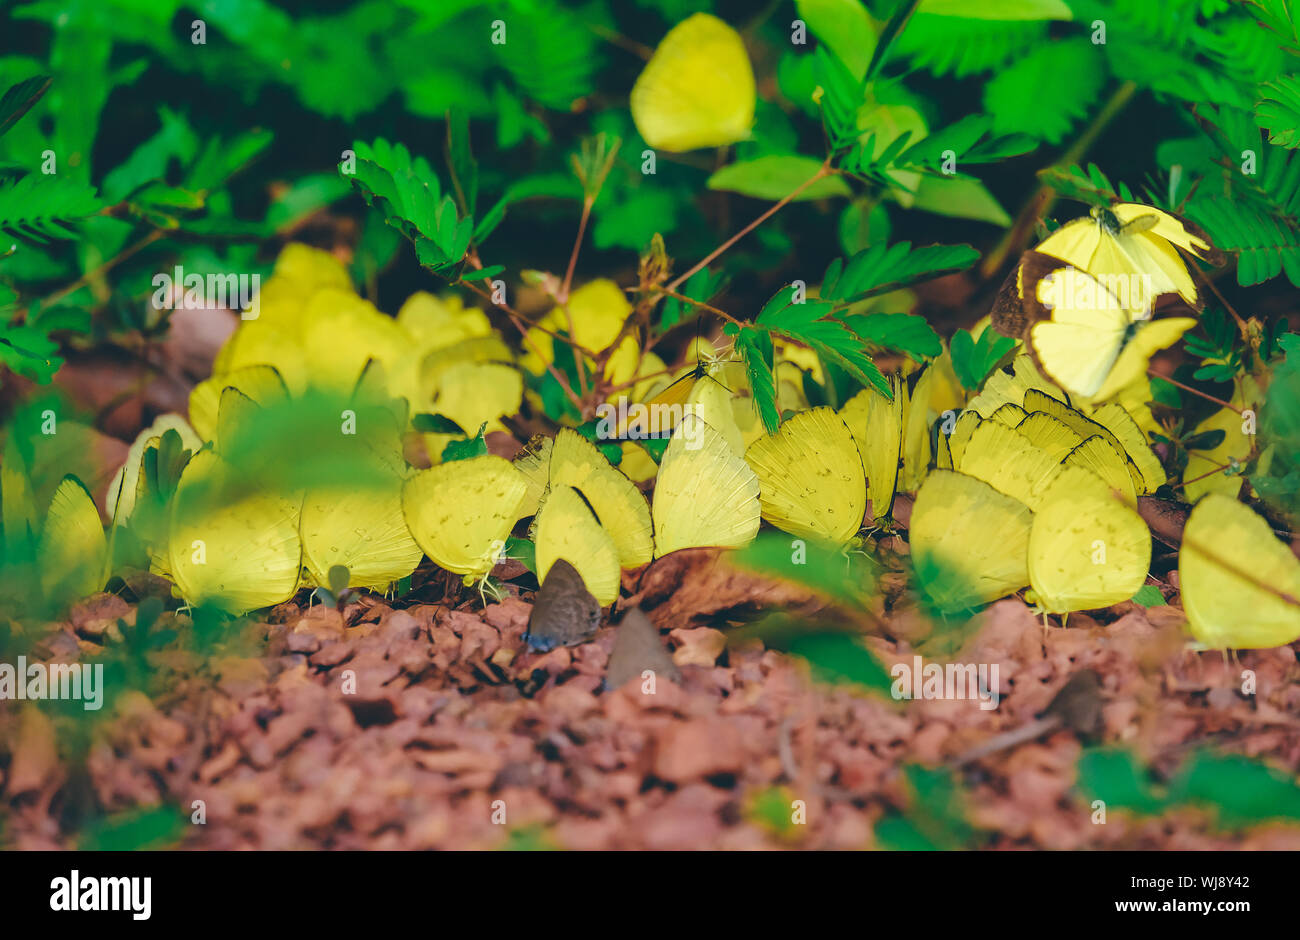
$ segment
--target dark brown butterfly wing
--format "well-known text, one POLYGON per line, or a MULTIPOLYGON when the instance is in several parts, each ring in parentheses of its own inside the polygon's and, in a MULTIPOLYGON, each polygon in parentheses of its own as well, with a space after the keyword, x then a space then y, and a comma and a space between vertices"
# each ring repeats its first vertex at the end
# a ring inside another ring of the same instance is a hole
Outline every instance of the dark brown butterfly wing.
POLYGON ((559 646, 575 645, 586 641, 594 634, 600 622, 601 608, 595 597, 588 591, 581 576, 571 564, 562 558, 552 564, 535 599, 524 639, 533 650, 546 651, 559 646))

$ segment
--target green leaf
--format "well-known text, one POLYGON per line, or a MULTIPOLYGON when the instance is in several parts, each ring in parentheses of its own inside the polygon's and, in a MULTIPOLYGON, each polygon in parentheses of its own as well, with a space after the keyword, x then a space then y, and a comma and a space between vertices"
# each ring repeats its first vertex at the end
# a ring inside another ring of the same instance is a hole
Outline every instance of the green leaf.
MULTIPOLYGON (((516 5, 504 22, 507 30, 504 43, 487 47, 523 91, 534 100, 551 109, 568 112, 576 100, 595 90, 595 75, 602 58, 598 37, 581 15, 550 0, 537 0, 528 4, 516 5)), ((491 17, 485 19, 482 28, 486 30, 491 17)))
POLYGON ((786 651, 807 660, 813 668, 814 676, 823 682, 852 684, 879 691, 888 691, 893 684, 890 675, 876 658, 861 642, 861 638, 845 633, 818 633, 797 637, 788 642, 786 651))
POLYGON ((52 240, 73 238, 76 234, 70 225, 100 210, 101 206, 92 187, 64 177, 29 174, 13 182, 0 181, 0 232, 42 243, 52 240))
POLYGON ((454 281, 474 233, 473 218, 459 215, 453 196, 442 194, 437 176, 424 158, 413 156, 403 144, 390 144, 382 138, 369 145, 359 141, 355 143, 356 171, 350 178, 367 202, 383 213, 387 222, 396 228, 414 244, 418 261, 433 273, 454 281))
POLYGON ((254 160, 271 144, 273 137, 270 131, 259 129, 243 133, 228 141, 220 137, 211 138, 185 176, 181 184, 184 188, 201 192, 210 192, 219 188, 254 160))
POLYGON ((172 160, 178 161, 183 165, 191 162, 198 152, 199 140, 184 116, 165 108, 159 108, 160 129, 136 148, 127 159, 106 174, 102 186, 103 197, 110 202, 117 202, 147 183, 166 178, 172 160))
POLYGON ((736 553, 732 559, 736 565, 803 585, 853 609, 860 607, 869 595, 869 586, 863 586, 860 572, 854 572, 838 550, 776 532, 763 532, 748 546, 736 553))
POLYGON ((512 536, 506 540, 505 555, 509 558, 517 560, 531 572, 536 573, 537 567, 535 555, 535 545, 530 539, 512 536))
POLYGON ((1098 100, 1100 89, 1106 77, 1104 52, 1087 38, 1076 37, 1056 42, 1044 43, 1010 66, 1002 70, 984 87, 984 106, 993 116, 993 130, 999 134, 1025 134, 1058 144, 1098 100))
POLYGON ((942 352, 942 343, 938 335, 923 317, 911 314, 870 313, 845 317, 845 323, 855 334, 878 346, 903 352, 919 362, 924 359, 938 357, 942 352))
MULTIPOLYGON (((775 201, 784 198, 819 172, 822 167, 822 160, 796 154, 782 155, 770 154, 746 161, 731 164, 714 173, 707 182, 709 189, 731 191, 756 198, 775 201)), ((843 179, 834 174, 818 180, 796 196, 793 201, 802 201, 850 195, 850 189, 843 179)))
POLYGON ((836 258, 827 268, 820 291, 822 298, 847 303, 854 303, 923 280, 965 269, 979 259, 979 252, 968 245, 935 245, 912 248, 908 241, 888 246, 881 244, 874 245, 854 255, 846 263, 836 258))
MULTIPOLYGON (((680 293, 689 298, 705 303, 711 301, 720 291, 727 280, 720 272, 715 274, 706 267, 699 270, 683 285, 680 293)), ((667 297, 663 303, 659 326, 659 332, 665 332, 683 321, 694 307, 675 297, 667 297)))
POLYGON ((1182 409, 1182 404, 1181 392, 1176 386, 1161 377, 1151 377, 1150 384, 1153 400, 1157 403, 1175 409, 1182 409))
POLYGON ((91 825, 81 836, 78 847, 84 851, 102 851, 115 852, 169 848, 180 840, 188 821, 174 807, 163 807, 132 810, 107 817, 91 825))
POLYGON ((910 208, 926 211, 949 217, 970 219, 987 222, 1003 227, 1009 227, 1013 220, 979 179, 957 177, 923 176, 913 196, 910 208))
POLYGON ((747 326, 736 335, 735 347, 744 362, 755 406, 767 432, 774 433, 780 426, 780 414, 776 404, 776 393, 774 373, 774 351, 771 336, 767 332, 747 326))
POLYGON ((1255 106, 1255 119, 1260 127, 1268 131, 1270 143, 1291 149, 1300 148, 1300 73, 1281 77, 1260 87, 1262 98, 1255 106))
POLYGON ((417 413, 411 416, 411 424, 413 429, 422 433, 460 434, 466 434, 466 431, 455 422, 443 415, 427 413, 417 413))
POLYGON ((1120 748, 1092 748, 1084 751, 1078 762, 1077 771, 1078 787, 1088 800, 1103 800, 1108 809, 1126 809, 1141 813, 1161 813, 1168 805, 1168 797, 1151 786, 1144 768, 1140 767, 1132 753, 1120 748))
POLYGON ((441 456, 444 463, 452 462, 486 455, 488 451, 485 439, 486 421, 480 425, 476 435, 463 441, 452 440, 447 443, 441 456))
POLYGON ((460 108, 452 108, 447 115, 447 134, 446 157, 451 175, 451 183, 463 215, 473 216, 476 211, 478 188, 478 170, 471 151, 469 126, 466 114, 460 108))
POLYGON ((870 15, 860 0, 796 0, 796 9, 799 17, 805 21, 811 32, 839 58, 857 79, 864 76, 876 44, 876 34, 870 15))
POLYGON ((26 376, 43 385, 48 384, 61 366, 64 360, 57 355, 60 346, 49 338, 45 331, 29 325, 4 326, 0 323, 0 361, 15 373, 26 376))
POLYGON ((829 301, 809 299, 801 303, 792 303, 793 287, 786 287, 771 299, 755 321, 758 326, 808 346, 821 357, 844 369, 861 384, 873 386, 887 396, 891 394, 888 384, 865 350, 862 340, 848 328, 844 322, 833 317, 833 306, 829 301))
POLYGON ((977 341, 967 331, 959 330, 951 338, 950 347, 954 370, 963 387, 973 392, 979 389, 992 371, 1012 352, 1016 344, 1014 339, 1000 335, 989 325, 982 331, 977 341))
POLYGON ((1229 828, 1239 828, 1279 819, 1300 820, 1300 789, 1290 775, 1285 775, 1255 760, 1236 754, 1222 755, 1199 752, 1188 761, 1171 786, 1171 796, 1180 800, 1206 804, 1213 809, 1222 825, 1229 828))
POLYGON ((960 78, 1001 67, 1005 63, 1030 50, 1039 43, 1046 41, 1047 26, 1044 21, 1004 21, 968 19, 917 12, 899 40, 899 53, 911 59, 914 64, 927 69, 937 76, 951 75, 960 78))
POLYGON ((910 796, 906 810, 901 814, 888 815, 876 824, 875 835, 881 847, 903 850, 953 850, 967 848, 975 837, 974 829, 967 820, 961 791, 956 785, 950 772, 911 765, 904 768, 910 796))
POLYGON ((1132 598, 1133 602, 1138 604, 1145 608, 1160 606, 1164 606, 1166 602, 1158 586, 1151 584, 1144 584, 1136 593, 1132 598))
POLYGON ((38 75, 11 86, 0 99, 0 137, 26 113, 48 90, 53 80, 49 75, 38 75))
POLYGON ((1072 20, 1074 15, 1064 0, 922 0, 917 12, 929 14, 987 20, 1072 20))
POLYGON ((280 194, 270 206, 266 215, 266 222, 275 232, 283 232, 314 213, 336 202, 350 192, 349 184, 333 173, 303 175, 286 191, 280 194))
POLYGON ((350 582, 350 573, 347 567, 343 565, 334 565, 328 570, 329 589, 336 599, 340 595, 347 589, 350 582))

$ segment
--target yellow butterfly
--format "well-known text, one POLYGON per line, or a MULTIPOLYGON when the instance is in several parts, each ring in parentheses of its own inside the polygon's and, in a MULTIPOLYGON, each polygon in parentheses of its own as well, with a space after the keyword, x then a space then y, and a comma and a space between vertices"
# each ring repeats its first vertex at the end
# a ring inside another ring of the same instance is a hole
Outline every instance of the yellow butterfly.
POLYGON ((1213 649, 1244 648, 1268 648, 1286 645, 1300 639, 1300 562, 1287 545, 1277 539, 1266 520, 1229 496, 1212 492, 1195 505, 1185 527, 1179 558, 1179 579, 1182 601, 1193 637, 1213 649))
POLYGON ((403 486, 402 499, 407 524, 417 543, 434 563, 446 570, 477 580, 489 573, 500 557, 514 524, 522 517, 528 492, 528 480, 511 462, 493 455, 482 456, 441 464, 414 474, 403 486))
POLYGON ((673 152, 731 144, 749 137, 756 106, 755 78, 741 36, 723 21, 709 14, 697 13, 678 24, 664 37, 631 91, 631 112, 638 132, 650 147, 673 152))
POLYGON ((874 388, 865 388, 852 397, 839 412, 857 442, 862 463, 868 482, 868 496, 873 517, 878 520, 889 517, 897 484, 903 443, 905 394, 903 382, 899 376, 891 376, 892 401, 874 388))
POLYGON ((781 529, 797 536, 837 546, 846 545, 860 530, 866 508, 867 486, 857 443, 842 419, 831 408, 821 407, 796 415, 784 422, 775 434, 757 440, 746 450, 745 459, 759 479, 762 517, 781 529))
POLYGON ((1098 280, 1111 292, 1117 295, 1134 318, 1148 315, 1158 295, 1177 292, 1193 308, 1198 302, 1196 287, 1177 249, 1182 249, 1202 258, 1209 258, 1214 250, 1209 242, 1188 229, 1183 221, 1158 209, 1134 203, 1120 203, 1109 208, 1093 207, 1088 218, 1077 219, 1063 226, 1037 246, 1036 251, 1061 260, 1098 280))
POLYGON ((107 542, 97 507, 88 490, 75 476, 65 476, 55 491, 49 507, 38 544, 37 557, 40 567, 40 581, 43 592, 48 600, 61 604, 85 597, 103 587, 106 578, 107 542))
POLYGON ((588 590, 601 606, 606 606, 618 599, 621 569, 618 548, 610 534, 596 517, 576 489, 566 485, 555 485, 548 491, 536 516, 533 527, 537 577, 542 583, 556 561, 564 559, 579 573, 588 590))
MULTIPOLYGON (((144 450, 152 439, 159 438, 168 430, 175 430, 186 448, 195 453, 203 443, 184 418, 176 414, 164 414, 157 417, 151 425, 140 432, 130 446, 126 459, 112 480, 107 493, 106 504, 111 510, 113 524, 120 525, 128 521, 135 506, 144 450)), ((212 425, 215 429, 215 407, 212 413, 212 425)))
POLYGON ((1109 483, 1081 466, 1066 466, 1046 490, 1032 522, 1028 547, 1028 573, 1035 600, 1043 612, 1063 614, 1073 611, 1098 609, 1131 598, 1144 583, 1151 562, 1151 536, 1146 524, 1131 505, 1116 498, 1109 483))
POLYGON ((752 468, 731 449, 720 434, 695 415, 687 415, 674 432, 663 455, 654 492, 652 510, 655 533, 655 555, 659 557, 683 548, 712 546, 723 547, 744 547, 754 539, 760 524, 760 484, 752 468))
POLYGON ((266 490, 249 490, 237 471, 210 448, 198 452, 184 468, 171 508, 167 540, 169 573, 187 604, 210 603, 235 615, 277 604, 292 597, 298 587, 302 557, 299 529, 300 507, 297 501, 266 490))
POLYGON ((1143 369, 1153 353, 1176 342, 1197 321, 1184 317, 1150 320, 1134 314, 1119 298, 1089 274, 1067 266, 1044 277, 1035 286, 1039 302, 1050 311, 1050 317, 1030 325, 1027 335, 1028 344, 1043 373, 1071 394, 1095 399, 1104 390, 1121 355, 1131 348, 1130 359, 1143 369))
POLYGON ((513 459, 512 464, 522 475, 526 484, 525 498, 521 507, 521 517, 535 515, 549 482, 550 459, 554 443, 553 439, 544 435, 539 434, 533 436, 513 459))
POLYGON ((574 487, 582 493, 601 524, 613 539, 621 567, 632 569, 648 563, 654 556, 651 516, 645 498, 632 482, 609 462, 592 443, 572 429, 560 429, 550 453, 549 468, 549 486, 554 487, 574 487))
POLYGON ((994 420, 980 422, 971 433, 959 459, 954 451, 955 468, 962 473, 987 483, 998 491, 1015 499, 1032 509, 1037 509, 1048 486, 1053 482, 1061 467, 1060 460, 1047 451, 1037 446, 1017 430, 994 420))
MULTIPOLYGON (((1106 425, 1085 415, 1050 395, 1032 389, 1025 392, 1025 408, 1030 412, 1041 412, 1051 415, 1066 425, 1078 435, 1080 444, 1094 436, 1101 436, 1110 447, 1115 457, 1125 468, 1132 480, 1132 488, 1135 493, 1144 493, 1149 491, 1143 471, 1137 466, 1136 459, 1140 459, 1149 466, 1151 460, 1159 461, 1139 433, 1135 440, 1130 429, 1124 426, 1115 412, 1107 411, 1104 415, 1119 427, 1130 440, 1133 452, 1137 452, 1138 458, 1133 457, 1128 446, 1106 425)), ((1117 488, 1124 490, 1131 488, 1117 482, 1117 488)), ((1104 477, 1110 475, 1108 471, 1100 474, 1104 477)), ((1163 473, 1157 472, 1162 483, 1163 473)))
POLYGON ((408 469, 400 451, 400 439, 393 433, 385 451, 380 443, 357 436, 355 443, 364 450, 357 460, 374 467, 363 486, 344 484, 312 487, 303 497, 300 525, 304 566, 314 584, 328 587, 330 568, 340 565, 349 569, 349 587, 361 587, 382 592, 414 571, 424 554, 406 524, 402 495, 403 485, 408 469))
POLYGON ((253 401, 264 406, 270 406, 288 398, 289 392, 280 372, 274 367, 266 364, 258 364, 243 367, 220 375, 215 375, 197 384, 191 393, 189 401, 189 415, 194 431, 202 441, 213 440, 217 432, 217 419, 223 392, 228 388, 235 388, 253 401))
POLYGON ((1027 556, 1033 513, 1024 503, 971 476, 948 470, 934 470, 926 477, 916 497, 911 516, 909 539, 913 563, 927 596, 943 612, 958 612, 1012 594, 1029 583, 1027 556))
POLYGON ((1135 505, 1137 492, 1122 451, 1118 451, 1106 438, 1100 435, 1095 435, 1084 440, 1067 455, 1064 461, 1065 467, 1081 467, 1091 471, 1105 482, 1110 489, 1120 494, 1126 504, 1135 505))

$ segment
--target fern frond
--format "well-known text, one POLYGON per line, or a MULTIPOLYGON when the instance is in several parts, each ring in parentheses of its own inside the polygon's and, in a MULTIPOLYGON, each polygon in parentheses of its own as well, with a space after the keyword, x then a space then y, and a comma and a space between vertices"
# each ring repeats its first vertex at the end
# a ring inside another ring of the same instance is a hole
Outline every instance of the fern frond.
POLYGON ((78 220, 93 214, 101 208, 93 187, 61 177, 30 174, 13 182, 0 182, 0 232, 40 243, 76 237, 72 225, 78 220))
POLYGON ((1267 212, 1229 197, 1219 195, 1194 200, 1187 208, 1187 215, 1210 234, 1216 247, 1238 255, 1238 282, 1244 286, 1259 284, 1285 271, 1292 284, 1300 288, 1300 233, 1294 225, 1267 212))
POLYGON ((1292 149, 1300 147, 1300 73, 1281 77, 1260 87, 1262 98, 1255 107, 1255 119, 1259 126, 1268 131, 1270 143, 1292 149))
POLYGON ((1047 37, 1047 23, 1039 21, 1001 21, 968 19, 917 13, 898 39, 899 55, 910 58, 913 65, 928 70, 936 76, 951 75, 957 78, 995 69, 1033 49, 1047 37))

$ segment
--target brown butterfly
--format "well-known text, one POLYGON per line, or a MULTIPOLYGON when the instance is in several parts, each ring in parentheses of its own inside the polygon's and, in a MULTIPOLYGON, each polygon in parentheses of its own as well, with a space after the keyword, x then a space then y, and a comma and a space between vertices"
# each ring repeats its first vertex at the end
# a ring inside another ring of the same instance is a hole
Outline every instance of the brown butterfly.
POLYGON ((639 608, 633 608, 626 613, 618 626, 613 649, 607 667, 605 685, 606 689, 617 689, 633 677, 640 677, 647 669, 670 681, 681 683, 681 674, 661 640, 659 630, 639 608))
POLYGON ((587 641, 595 632, 601 619, 601 608, 595 597, 588 591, 582 577, 570 563, 563 559, 557 559, 551 566, 535 598, 524 639, 533 650, 547 651, 559 646, 575 645, 587 641))

